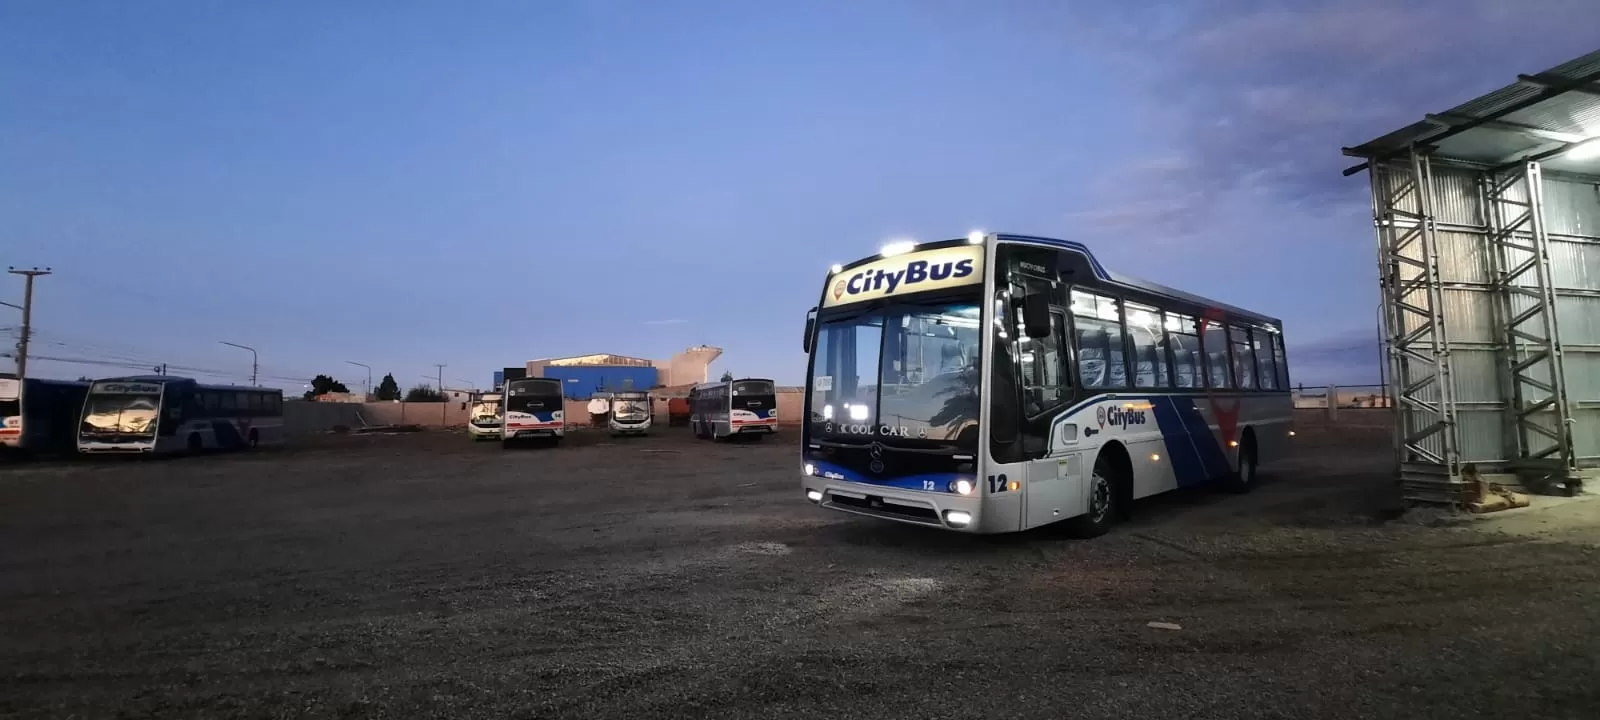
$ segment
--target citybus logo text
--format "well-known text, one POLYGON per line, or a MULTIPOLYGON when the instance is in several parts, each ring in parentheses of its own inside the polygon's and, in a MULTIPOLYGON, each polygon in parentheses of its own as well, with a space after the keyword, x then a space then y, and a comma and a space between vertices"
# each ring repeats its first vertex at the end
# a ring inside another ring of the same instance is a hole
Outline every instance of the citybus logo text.
POLYGON ((1144 410, 1127 409, 1115 406, 1103 407, 1097 408, 1097 421, 1101 428, 1108 426, 1125 428, 1132 425, 1143 425, 1147 423, 1147 416, 1144 410))
POLYGON ((974 273, 974 264, 971 258, 946 262, 931 262, 924 260, 913 260, 900 270, 890 271, 880 269, 856 274, 847 279, 836 282, 833 291, 836 300, 845 294, 854 295, 866 292, 881 291, 885 294, 891 294, 902 288, 925 282, 967 278, 974 273))

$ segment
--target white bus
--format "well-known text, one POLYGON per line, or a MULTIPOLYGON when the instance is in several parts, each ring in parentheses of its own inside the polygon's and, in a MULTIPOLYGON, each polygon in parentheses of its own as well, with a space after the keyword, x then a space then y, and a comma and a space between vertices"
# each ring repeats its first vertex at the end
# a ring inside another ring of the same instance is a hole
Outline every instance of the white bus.
POLYGON ((90 384, 78 425, 77 448, 81 454, 160 454, 218 449, 242 449, 284 442, 282 390, 250 387, 204 385, 187 378, 168 376, 145 376, 96 380, 90 384))
POLYGON ((810 354, 802 451, 802 489, 809 501, 830 509, 966 532, 1001 534, 1065 521, 1074 535, 1102 534, 1129 511, 1132 501, 1176 488, 1214 482, 1241 493, 1253 488, 1259 468, 1283 458, 1290 448, 1292 408, 1280 321, 1270 317, 1106 271, 1085 246, 1073 242, 1022 236, 974 233, 964 240, 886 246, 880 255, 833 268, 807 321, 804 348, 810 354))
POLYGON ((0 378, 0 451, 27 456, 76 454, 76 431, 89 383, 32 378, 0 378))
POLYGON ((646 435, 652 424, 652 406, 648 391, 617 391, 610 394, 608 412, 608 425, 612 436, 629 435, 646 435))
POLYGON ((776 384, 770 379, 747 378, 700 384, 691 389, 689 399, 692 426, 696 437, 717 440, 730 437, 760 441, 765 436, 777 432, 776 384))
POLYGON ((469 398, 469 421, 467 426, 469 436, 473 441, 501 439, 502 434, 502 415, 501 410, 502 396, 501 392, 483 392, 481 393, 472 393, 469 398))
POLYGON ((563 388, 560 379, 542 378, 526 378, 505 381, 503 422, 501 438, 503 447, 518 441, 537 439, 547 440, 557 445, 565 435, 564 404, 563 388))

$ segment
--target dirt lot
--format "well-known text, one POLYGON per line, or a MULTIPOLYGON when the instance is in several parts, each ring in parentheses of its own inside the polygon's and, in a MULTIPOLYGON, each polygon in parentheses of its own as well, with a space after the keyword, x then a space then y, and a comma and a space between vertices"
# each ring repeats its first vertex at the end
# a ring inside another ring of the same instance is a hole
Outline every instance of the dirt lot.
POLYGON ((512 453, 445 434, 329 439, 290 451, 146 462, 0 468, 0 717, 456 717, 1245 718, 1594 718, 1600 705, 1600 556, 1584 532, 1536 538, 1495 533, 1483 525, 1437 528, 1395 512, 1386 492, 1382 433, 1305 429, 1300 458, 1246 498, 1197 491, 1141 504, 1136 521, 1097 541, 1070 541, 1053 532, 979 539, 815 510, 799 495, 793 442, 712 446, 681 434, 512 453))

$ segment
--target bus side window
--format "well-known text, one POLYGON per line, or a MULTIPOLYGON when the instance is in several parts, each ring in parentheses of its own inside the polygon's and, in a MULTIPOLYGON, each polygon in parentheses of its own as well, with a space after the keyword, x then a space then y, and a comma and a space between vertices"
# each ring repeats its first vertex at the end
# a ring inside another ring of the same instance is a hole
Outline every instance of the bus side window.
POLYGON ((1202 353, 1206 362, 1208 387, 1215 389, 1227 389, 1232 387, 1226 326, 1209 320, 1205 325, 1201 338, 1202 353))
POLYGON ((1257 364, 1260 388, 1264 390, 1278 390, 1276 365, 1272 350, 1272 333, 1260 329, 1253 331, 1252 344, 1252 350, 1257 364))
POLYGON ((1239 389, 1256 389, 1256 365, 1250 343, 1250 332, 1248 328, 1232 325, 1229 329, 1233 351, 1233 365, 1235 384, 1239 389))

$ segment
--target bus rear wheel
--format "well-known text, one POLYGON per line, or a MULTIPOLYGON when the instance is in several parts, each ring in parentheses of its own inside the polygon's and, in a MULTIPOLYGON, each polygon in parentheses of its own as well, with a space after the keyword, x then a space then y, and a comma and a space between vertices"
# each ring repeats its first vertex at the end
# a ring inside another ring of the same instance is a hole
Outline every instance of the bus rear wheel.
POLYGON ((1223 487, 1227 491, 1240 494, 1250 492, 1256 484, 1258 476, 1258 461, 1255 438, 1253 432, 1247 429, 1240 439, 1238 449, 1238 469, 1224 478, 1223 487))
POLYGON ((187 450, 191 453, 201 453, 204 449, 203 440, 198 433, 191 433, 187 439, 187 450))

